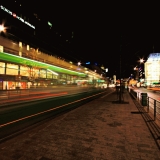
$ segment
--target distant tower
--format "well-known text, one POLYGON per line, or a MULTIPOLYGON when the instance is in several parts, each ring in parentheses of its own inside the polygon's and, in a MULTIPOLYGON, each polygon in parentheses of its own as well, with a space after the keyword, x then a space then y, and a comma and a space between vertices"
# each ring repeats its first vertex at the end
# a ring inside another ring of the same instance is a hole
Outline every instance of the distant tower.
POLYGON ((154 52, 154 44, 153 46, 153 54, 154 52))

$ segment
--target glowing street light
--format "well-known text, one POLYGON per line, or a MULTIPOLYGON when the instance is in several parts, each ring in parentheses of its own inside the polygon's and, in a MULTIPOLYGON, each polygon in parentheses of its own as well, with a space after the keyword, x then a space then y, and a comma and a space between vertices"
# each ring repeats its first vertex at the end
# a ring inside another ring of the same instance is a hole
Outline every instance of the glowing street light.
POLYGON ((81 62, 78 62, 78 66, 82 65, 81 64, 81 62))
POLYGON ((142 58, 138 61, 141 63, 145 62, 144 61, 144 59, 142 58))
POLYGON ((135 68, 134 66, 134 70, 138 70, 138 69, 137 65, 135 68))
POLYGON ((4 32, 5 29, 3 25, 0 25, 0 32, 4 32))
POLYGON ((6 32, 6 27, 3 26, 5 25, 0 25, 0 32, 6 32))

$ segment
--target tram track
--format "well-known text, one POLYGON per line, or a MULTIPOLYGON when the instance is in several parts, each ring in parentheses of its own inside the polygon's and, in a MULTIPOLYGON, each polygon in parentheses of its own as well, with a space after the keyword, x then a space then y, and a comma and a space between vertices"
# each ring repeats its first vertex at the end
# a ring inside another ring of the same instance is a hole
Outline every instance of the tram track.
POLYGON ((9 109, 4 110, 6 111, 0 112, 1 116, 1 120, 0 129, 1 130, 0 135, 0 142, 23 132, 28 128, 35 126, 33 125, 38 125, 48 120, 58 116, 76 108, 92 100, 105 95, 112 91, 109 90, 98 90, 100 91, 78 93, 76 94, 65 96, 52 98, 37 100, 39 101, 32 102, 25 104, 16 104, 16 106, 13 106, 9 109), (53 104, 55 105, 50 105, 53 104))

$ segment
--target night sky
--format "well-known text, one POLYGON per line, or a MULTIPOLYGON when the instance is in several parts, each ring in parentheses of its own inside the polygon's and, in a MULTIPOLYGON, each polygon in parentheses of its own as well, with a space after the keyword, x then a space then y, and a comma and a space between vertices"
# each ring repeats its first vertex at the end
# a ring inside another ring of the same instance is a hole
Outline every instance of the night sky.
POLYGON ((26 8, 26 12, 33 12, 37 13, 40 17, 49 21, 53 24, 52 28, 70 41, 65 44, 68 50, 62 55, 70 57, 76 61, 80 61, 82 65, 87 62, 96 63, 101 66, 102 65, 106 68, 108 68, 107 76, 111 76, 114 74, 119 74, 121 68, 122 77, 129 77, 132 72, 133 72, 133 68, 137 65, 140 58, 144 58, 146 61, 149 54, 155 52, 160 52, 160 34, 159 13, 158 4, 146 3, 141 4, 137 3, 111 2, 96 1, 84 2, 80 1, 70 2, 65 2, 61 1, 55 2, 44 0, 46 1, 37 1, 31 4, 29 1, 20 1, 20 0, 16 2, 20 2, 26 8), (71 39, 71 33, 74 32, 74 37, 75 38, 71 39))

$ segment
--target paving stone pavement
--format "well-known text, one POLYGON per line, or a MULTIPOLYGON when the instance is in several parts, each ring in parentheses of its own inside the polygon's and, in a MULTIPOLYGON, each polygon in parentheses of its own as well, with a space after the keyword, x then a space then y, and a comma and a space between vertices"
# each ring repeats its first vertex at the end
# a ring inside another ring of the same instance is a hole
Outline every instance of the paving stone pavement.
POLYGON ((31 129, 4 142, 0 143, 0 160, 160 160, 160 151, 141 114, 135 114, 138 110, 132 99, 126 90, 123 95, 125 104, 113 103, 117 97, 116 93, 113 93, 94 100, 76 109, 55 118, 31 129))

